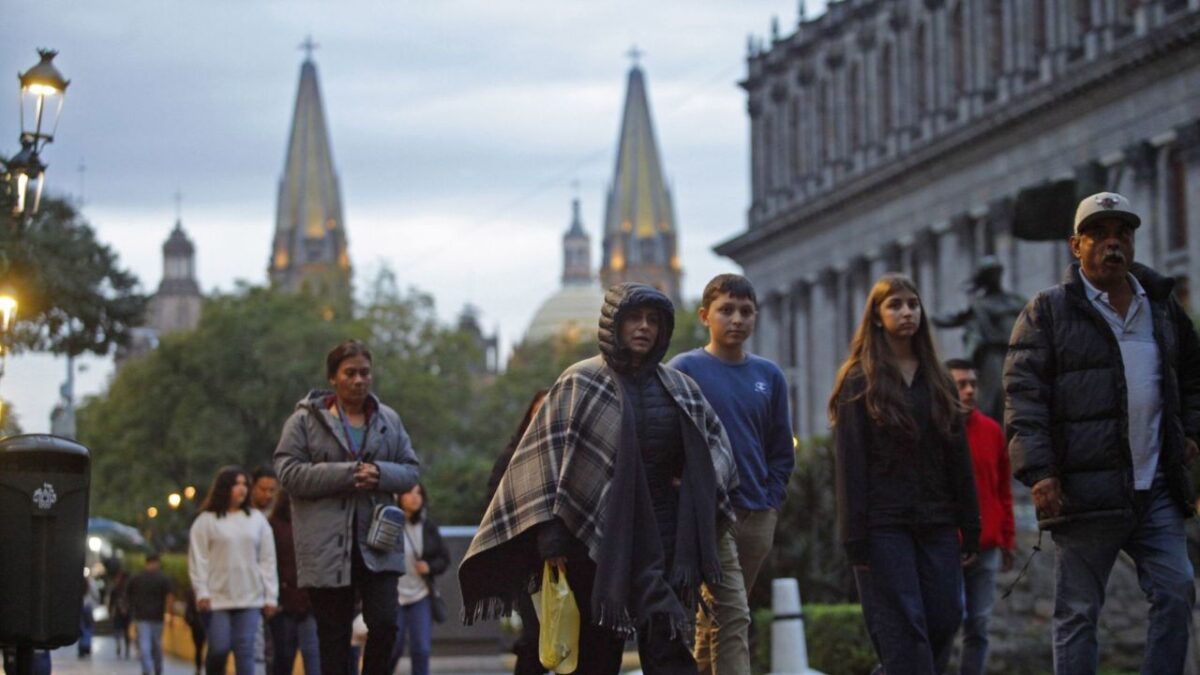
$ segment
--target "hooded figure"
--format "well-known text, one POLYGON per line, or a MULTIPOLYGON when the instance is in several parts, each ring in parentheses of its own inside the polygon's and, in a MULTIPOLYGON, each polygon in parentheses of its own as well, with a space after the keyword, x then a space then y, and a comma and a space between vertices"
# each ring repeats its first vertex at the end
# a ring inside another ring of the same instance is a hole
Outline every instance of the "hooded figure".
POLYGON ((563 561, 581 613, 579 673, 617 673, 624 639, 636 631, 645 673, 695 673, 695 664, 682 640, 697 603, 699 584, 720 579, 716 542, 719 531, 734 521, 727 493, 737 482, 729 442, 717 416, 692 380, 659 362, 667 351, 673 327, 673 307, 666 295, 644 284, 624 283, 608 289, 600 320, 600 355, 572 365, 559 377, 517 448, 459 570, 466 622, 509 614, 518 595, 536 589, 544 561, 563 561))

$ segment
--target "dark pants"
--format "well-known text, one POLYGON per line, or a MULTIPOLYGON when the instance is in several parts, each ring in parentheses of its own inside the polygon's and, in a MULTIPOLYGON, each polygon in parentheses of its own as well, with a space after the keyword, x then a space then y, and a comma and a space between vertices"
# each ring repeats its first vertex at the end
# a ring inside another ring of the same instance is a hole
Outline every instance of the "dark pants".
MULTIPOLYGON (((625 641, 611 630, 594 625, 591 614, 591 600, 596 567, 589 559, 579 560, 569 559, 567 567, 567 577, 580 612, 580 644, 577 675, 613 675, 619 672, 625 641)), ((662 625, 651 631, 639 631, 638 648, 642 670, 647 675, 695 675, 697 671, 696 663, 684 640, 683 632, 670 636, 670 626, 662 625)))
POLYGON ((531 597, 522 593, 517 599, 516 610, 521 619, 522 625, 521 634, 513 644, 513 651, 516 656, 516 662, 514 668, 514 675, 544 675, 547 671, 540 661, 539 644, 540 624, 531 597))
POLYGON ((343 588, 307 588, 317 622, 322 675, 346 675, 349 671, 352 624, 354 619, 356 596, 361 598, 363 617, 369 632, 363 662, 363 671, 372 675, 385 675, 397 632, 398 595, 397 590, 398 574, 373 572, 366 568, 356 544, 352 550, 351 584, 343 588))
POLYGON ((429 595, 419 601, 399 607, 397 621, 397 636, 386 675, 393 673, 407 646, 409 651, 412 675, 429 675, 432 639, 432 596, 429 595))
POLYGON ((317 632, 315 618, 311 612, 301 613, 280 610, 269 621, 273 654, 271 672, 275 675, 289 675, 293 672, 297 650, 301 653, 305 674, 319 675, 320 664, 317 632))
POLYGON ((888 675, 932 675, 935 671, 935 657, 953 640, 962 618, 962 576, 958 536, 955 528, 947 526, 918 528, 896 527, 871 528, 869 536, 870 569, 863 599, 864 616, 873 642, 888 675))

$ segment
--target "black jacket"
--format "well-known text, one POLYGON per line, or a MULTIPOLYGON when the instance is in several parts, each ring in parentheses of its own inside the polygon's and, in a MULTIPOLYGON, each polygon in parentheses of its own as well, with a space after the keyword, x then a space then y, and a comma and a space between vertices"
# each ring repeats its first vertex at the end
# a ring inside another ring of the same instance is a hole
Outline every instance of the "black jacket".
POLYGON ((961 421, 956 423, 951 439, 944 438, 934 427, 931 414, 931 401, 925 381, 925 368, 919 368, 912 384, 904 391, 918 434, 916 441, 905 441, 897 430, 878 427, 870 418, 864 397, 865 381, 861 375, 850 374, 844 383, 837 410, 836 437, 836 489, 841 539, 850 564, 866 564, 868 560, 868 535, 871 527, 892 526, 957 526, 962 534, 962 551, 972 553, 978 550, 980 523, 970 452, 961 421))
MULTIPOLYGON (((1041 292, 1025 306, 1014 328, 1004 369, 1005 423, 1014 475, 1029 487, 1048 477, 1059 477, 1065 497, 1061 516, 1052 519, 1039 516, 1039 525, 1045 529, 1079 518, 1132 517, 1134 503, 1133 470, 1129 439, 1126 384, 1120 347, 1108 323, 1088 300, 1077 263, 1069 267, 1063 284, 1041 292)), ((1147 293, 1162 367, 1162 440, 1158 466, 1168 479, 1172 497, 1187 516, 1194 512, 1194 491, 1185 465, 1185 440, 1200 435, 1200 341, 1188 316, 1171 293, 1175 282, 1138 263, 1130 268, 1147 293)))

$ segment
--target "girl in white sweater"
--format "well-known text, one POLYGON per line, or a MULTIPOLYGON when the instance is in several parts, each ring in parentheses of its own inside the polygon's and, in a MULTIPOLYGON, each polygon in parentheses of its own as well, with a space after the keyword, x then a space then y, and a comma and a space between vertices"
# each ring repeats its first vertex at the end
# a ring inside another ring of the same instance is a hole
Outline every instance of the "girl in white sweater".
POLYGON ((209 644, 206 668, 207 675, 223 675, 230 650, 234 653, 237 675, 254 675, 254 639, 258 630, 260 613, 270 618, 276 608, 278 587, 274 540, 270 525, 262 514, 248 507, 249 476, 242 468, 230 466, 219 471, 191 528, 189 551, 189 574, 197 600, 197 606, 207 626, 209 644))

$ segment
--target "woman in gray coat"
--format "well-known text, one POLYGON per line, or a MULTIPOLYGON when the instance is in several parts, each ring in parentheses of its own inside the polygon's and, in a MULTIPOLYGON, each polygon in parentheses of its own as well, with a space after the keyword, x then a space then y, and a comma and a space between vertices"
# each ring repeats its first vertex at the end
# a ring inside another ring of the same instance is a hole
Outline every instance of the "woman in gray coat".
POLYGON ((403 540, 384 550, 367 544, 367 535, 376 505, 393 504, 393 494, 406 492, 418 482, 419 472, 411 441, 397 413, 371 394, 371 354, 364 342, 349 340, 332 349, 326 358, 327 375, 334 391, 314 391, 300 401, 285 426, 274 454, 275 467, 283 486, 292 496, 298 586, 308 589, 317 621, 322 675, 349 673, 351 628, 358 596, 371 637, 365 649, 364 666, 368 672, 384 674, 397 632, 397 580, 405 570, 403 540))

